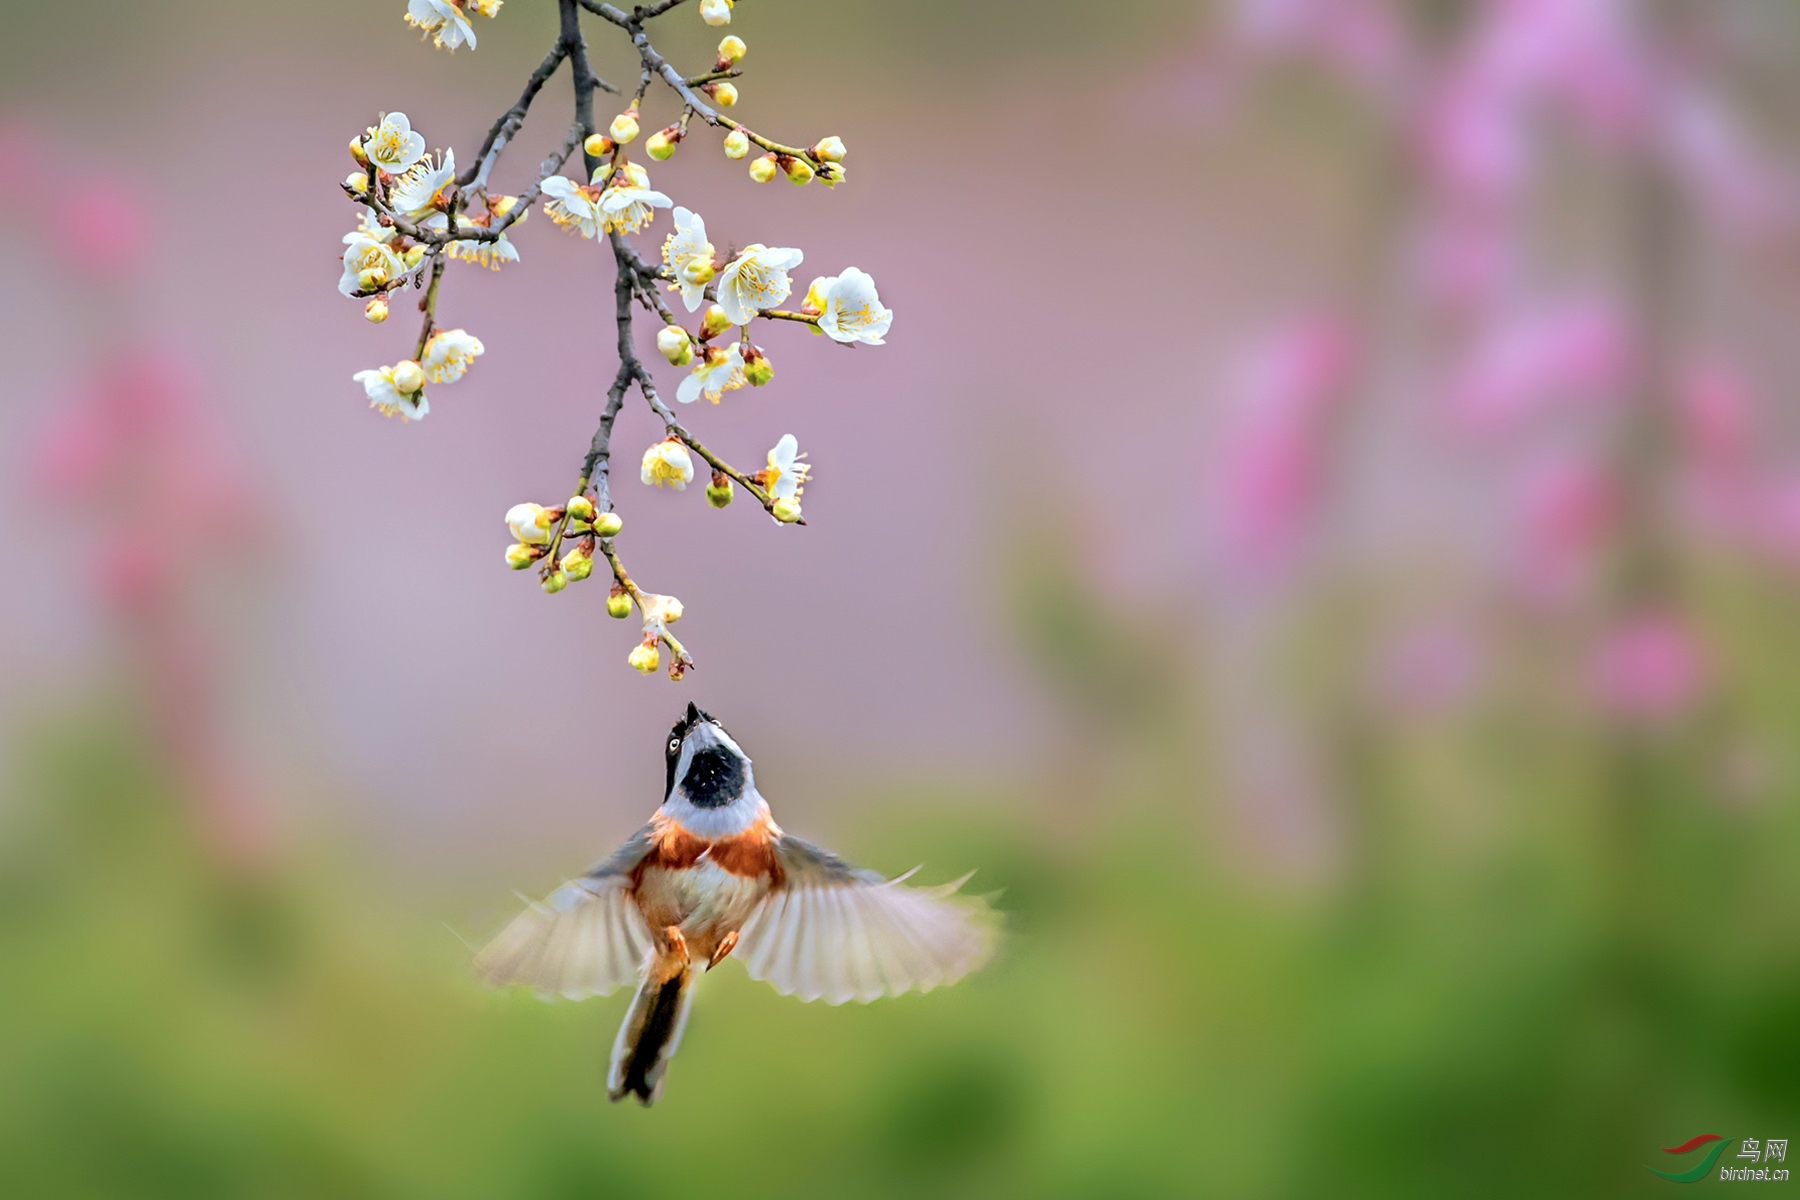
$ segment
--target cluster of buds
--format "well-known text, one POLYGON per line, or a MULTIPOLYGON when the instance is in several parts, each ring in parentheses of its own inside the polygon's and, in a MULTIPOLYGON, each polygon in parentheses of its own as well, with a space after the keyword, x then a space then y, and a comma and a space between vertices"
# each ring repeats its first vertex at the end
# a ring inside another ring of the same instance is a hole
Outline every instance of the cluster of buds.
MULTIPOLYGON (((801 153, 773 149, 751 161, 749 169, 751 180, 760 183, 770 182, 780 173, 798 187, 817 179, 831 189, 848 178, 840 160, 846 152, 841 139, 830 137, 801 153)), ((725 141, 725 154, 737 160, 747 155, 752 139, 742 128, 733 131, 725 141)))
POLYGON ((516 541, 506 549, 506 565, 519 571, 540 563, 541 588, 550 595, 561 591, 571 582, 579 582, 590 577, 598 539, 611 539, 622 529, 622 520, 613 512, 598 513, 591 498, 579 494, 560 507, 547 508, 530 502, 515 505, 506 513, 506 522, 516 541), (565 540, 574 544, 563 550, 565 540))
MULTIPOLYGON (((643 674, 655 673, 660 664, 659 643, 668 646, 671 657, 668 672, 670 680, 679 681, 694 663, 681 643, 668 631, 668 626, 679 620, 683 612, 682 603, 675 597, 637 591, 635 595, 642 618, 642 638, 628 656, 628 664, 643 674)), ((616 616, 629 616, 630 599, 627 595, 623 612, 614 611, 609 598, 609 612, 616 616)), ((630 589, 616 588, 616 594, 630 589)))

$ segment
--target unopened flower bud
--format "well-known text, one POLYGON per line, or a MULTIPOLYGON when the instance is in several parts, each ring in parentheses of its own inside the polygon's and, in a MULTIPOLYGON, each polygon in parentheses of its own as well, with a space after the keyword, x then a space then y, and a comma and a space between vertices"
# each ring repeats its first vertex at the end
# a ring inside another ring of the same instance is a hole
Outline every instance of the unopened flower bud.
POLYGON ((534 547, 515 542, 507 548, 505 555, 508 566, 515 570, 521 570, 530 566, 537 558, 541 552, 534 547))
POLYGON ((564 555, 560 563, 560 569, 570 582, 577 582, 587 579, 591 574, 594 565, 591 554, 579 546, 564 555))
POLYGON ((751 143, 746 133, 740 129, 734 129, 725 138, 723 144, 724 152, 728 158, 735 160, 742 159, 747 155, 751 143))
POLYGON ((798 186, 804 185, 812 180, 815 174, 812 167, 804 160, 796 156, 779 156, 778 164, 791 182, 798 186))
POLYGON ((602 158, 609 156, 617 146, 613 139, 603 134, 595 133, 587 137, 584 142, 584 151, 589 157, 602 158))
POLYGON ((634 107, 615 116, 610 125, 609 132, 612 139, 621 144, 629 143, 637 138, 639 134, 638 112, 634 107))
POLYGON ((734 491, 732 481, 720 472, 715 471, 705 493, 708 504, 715 509, 721 509, 728 506, 734 498, 734 491))
POLYGON ((704 340, 716 337, 732 327, 732 323, 720 305, 714 304, 709 306, 703 317, 701 335, 704 340))
POLYGON ((359 291, 367 292, 378 289, 388 281, 388 274, 384 267, 371 267, 359 271, 357 278, 359 291))
POLYGON ((702 0, 699 11, 702 18, 707 24, 715 27, 727 24, 731 21, 731 11, 734 0, 702 0))
POLYGON ((684 135, 679 125, 671 125, 650 135, 646 143, 646 150, 651 157, 659 161, 665 161, 672 157, 677 145, 684 135))
POLYGON ((844 142, 838 136, 829 136, 814 144, 809 151, 813 158, 822 162, 841 162, 847 152, 844 142))
POLYGON ((839 163, 833 162, 828 162, 821 164, 817 174, 818 179, 829 189, 846 180, 846 169, 839 163))
POLYGON ((727 35, 718 45, 718 57, 720 62, 727 66, 733 65, 742 60, 747 52, 747 47, 744 41, 735 35, 727 35))
POLYGON ((774 372, 769 357, 759 352, 754 359, 746 362, 744 369, 746 381, 753 387, 764 386, 772 380, 774 372))
POLYGON ((658 648, 654 643, 643 643, 633 648, 628 658, 629 665, 643 674, 647 675, 656 671, 660 663, 660 656, 658 648))
POLYGON ((712 259, 705 257, 694 257, 686 261, 682 266, 681 273, 685 281, 692 284, 703 285, 715 277, 716 272, 712 259))
POLYGON ((546 594, 555 594, 567 588, 568 578, 564 570, 559 568, 553 570, 541 580, 541 587, 546 594))
POLYGON ((592 522, 596 516, 595 507, 591 499, 582 494, 570 499, 565 506, 565 510, 570 519, 583 522, 592 522))
POLYGON ((420 364, 415 360, 404 360, 395 366, 393 373, 393 382, 396 389, 403 394, 411 395, 417 393, 423 388, 425 381, 424 373, 420 364))
POLYGON ((609 593, 607 601, 607 610, 610 617, 617 619, 623 619, 629 617, 632 611, 632 602, 630 596, 622 587, 615 585, 609 593))
POLYGON ((349 152, 354 161, 360 166, 367 167, 370 163, 364 146, 364 142, 368 134, 352 137, 349 143, 349 152))
POLYGON ((368 191, 370 184, 370 178, 366 172, 353 172, 346 177, 344 185, 350 192, 360 194, 368 191))
POLYGON ((772 514, 778 522, 791 524, 801 520, 801 506, 799 500, 793 497, 783 497, 775 501, 772 507, 772 514))
POLYGON ((622 529, 622 520, 616 512, 608 511, 595 517, 593 521, 593 531, 599 538, 611 538, 617 535, 622 529))
POLYGON ((416 267, 423 258, 426 252, 426 247, 416 244, 407 248, 402 255, 405 266, 409 269, 416 267))
POLYGON ((775 154, 771 153, 759 157, 753 161, 749 169, 749 173, 752 180, 758 183, 765 183, 771 181, 777 173, 777 163, 775 154))
POLYGON ((713 98, 720 108, 729 108, 735 106, 738 100, 738 90, 735 85, 728 81, 721 80, 706 84, 702 89, 713 98))
POLYGON ((808 315, 817 315, 822 313, 826 305, 826 299, 824 295, 824 287, 828 281, 828 277, 819 277, 812 282, 801 304, 801 312, 808 315))
POLYGON ((383 322, 389 317, 389 306, 386 297, 378 295, 370 299, 365 306, 365 316, 368 321, 378 324, 383 322))
POLYGON ((691 337, 683 327, 676 325, 665 325, 657 334, 656 342, 658 351, 673 365, 680 366, 691 362, 693 357, 691 337))

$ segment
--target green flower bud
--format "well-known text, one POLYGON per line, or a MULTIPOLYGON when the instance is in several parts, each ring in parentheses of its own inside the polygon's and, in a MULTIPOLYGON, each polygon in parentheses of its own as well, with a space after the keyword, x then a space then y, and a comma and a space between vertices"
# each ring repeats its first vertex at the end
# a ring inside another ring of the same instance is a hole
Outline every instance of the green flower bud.
POLYGON ((804 160, 793 156, 781 156, 778 160, 778 164, 783 170, 791 182, 798 186, 803 186, 814 178, 815 173, 812 167, 804 160))
POLYGON ((594 563, 590 553, 578 547, 564 556, 559 565, 562 573, 566 575, 569 582, 576 582, 584 580, 591 575, 594 563))
POLYGON ((691 337, 685 329, 677 325, 665 325, 657 334, 656 342, 658 350, 672 365, 681 366, 691 362, 693 357, 691 337))
POLYGON ((563 569, 555 569, 541 581, 542 588, 546 594, 555 594, 565 589, 569 580, 563 569))
POLYGON ((617 535, 622 528, 622 520, 616 512, 609 511, 598 515, 592 521, 594 535, 603 538, 611 538, 617 535))

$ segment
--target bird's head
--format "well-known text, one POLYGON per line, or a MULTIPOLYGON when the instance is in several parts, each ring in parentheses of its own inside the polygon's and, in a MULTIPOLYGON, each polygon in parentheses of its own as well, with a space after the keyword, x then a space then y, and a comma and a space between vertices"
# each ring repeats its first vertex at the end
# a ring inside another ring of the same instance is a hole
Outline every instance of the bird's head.
POLYGON ((699 809, 723 808, 731 805, 753 786, 750 760, 717 720, 690 702, 684 714, 673 727, 665 746, 667 769, 665 802, 682 797, 699 809))

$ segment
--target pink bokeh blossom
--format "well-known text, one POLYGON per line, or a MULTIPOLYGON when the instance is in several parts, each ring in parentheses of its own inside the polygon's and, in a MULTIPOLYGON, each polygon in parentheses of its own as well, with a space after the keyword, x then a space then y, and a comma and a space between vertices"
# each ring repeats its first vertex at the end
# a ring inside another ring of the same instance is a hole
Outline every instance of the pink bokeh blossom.
POLYGON ((1521 310, 1509 320, 1490 328, 1472 349, 1449 386, 1449 406, 1456 420, 1467 431, 1480 434, 1510 433, 1559 402, 1613 399, 1631 376, 1635 351, 1627 322, 1618 305, 1604 299, 1585 298, 1521 310))
POLYGON ((1670 612, 1643 612, 1623 619, 1604 632, 1596 644, 1590 666, 1594 695, 1605 711, 1628 722, 1665 723, 1689 713, 1704 693, 1710 674, 1710 664, 1700 641, 1682 618, 1670 612))
POLYGON ((1236 372, 1227 427, 1221 436, 1207 494, 1209 528, 1221 564, 1244 577, 1265 578, 1290 566, 1304 539, 1323 486, 1331 419, 1346 396, 1358 366, 1357 336, 1342 318, 1327 316, 1304 319, 1271 335, 1251 351, 1236 372))

